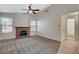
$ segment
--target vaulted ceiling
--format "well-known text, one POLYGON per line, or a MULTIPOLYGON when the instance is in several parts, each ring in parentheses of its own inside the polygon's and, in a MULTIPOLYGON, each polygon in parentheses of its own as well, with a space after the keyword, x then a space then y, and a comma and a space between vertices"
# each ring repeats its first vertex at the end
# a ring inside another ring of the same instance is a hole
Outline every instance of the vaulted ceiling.
MULTIPOLYGON (((20 9, 28 9, 28 5, 30 4, 0 4, 0 12, 13 13, 25 13, 26 11, 20 9)), ((51 5, 49 4, 32 4, 32 8, 35 9, 40 9, 40 11, 49 6, 51 5)))

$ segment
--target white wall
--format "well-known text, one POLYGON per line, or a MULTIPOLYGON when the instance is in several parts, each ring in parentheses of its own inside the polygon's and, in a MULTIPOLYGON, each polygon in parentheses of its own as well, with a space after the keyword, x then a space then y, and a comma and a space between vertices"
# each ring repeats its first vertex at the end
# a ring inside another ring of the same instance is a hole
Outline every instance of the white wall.
MULTIPOLYGON (((5 16, 10 17, 13 19, 13 23, 14 29, 12 33, 2 34, 0 32, 0 38, 3 39, 9 39, 16 38, 15 27, 18 26, 28 26, 26 27, 30 26, 30 20, 33 19, 34 19, 32 14, 31 16, 30 14, 30 16, 26 14, 22 14, 14 13, 5 13, 1 14, 1 16, 5 16)), ((1 29, 1 28, 0 27, 0 29, 1 29)))
POLYGON ((14 25, 17 26, 29 26, 30 24, 30 16, 26 14, 15 14, 14 21, 14 25))
POLYGON ((60 24, 61 20, 61 15, 62 15, 73 12, 77 11, 77 9, 76 5, 64 5, 58 4, 60 5, 53 5, 47 8, 40 12, 37 16, 38 24, 38 29, 37 27, 38 31, 38 35, 46 37, 52 39, 59 41, 60 41, 60 26, 61 22, 60 24), (49 12, 45 12, 45 10, 49 10, 49 12))

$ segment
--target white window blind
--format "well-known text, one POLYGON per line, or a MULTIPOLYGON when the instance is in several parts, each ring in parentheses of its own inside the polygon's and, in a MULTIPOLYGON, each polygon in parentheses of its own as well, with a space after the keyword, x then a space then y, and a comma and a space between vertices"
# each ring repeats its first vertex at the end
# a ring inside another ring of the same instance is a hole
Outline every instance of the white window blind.
POLYGON ((2 33, 8 33, 13 32, 13 27, 12 18, 7 17, 3 17, 1 18, 2 20, 2 33))
POLYGON ((37 22, 35 20, 31 20, 30 24, 31 22, 31 31, 36 31, 37 22))

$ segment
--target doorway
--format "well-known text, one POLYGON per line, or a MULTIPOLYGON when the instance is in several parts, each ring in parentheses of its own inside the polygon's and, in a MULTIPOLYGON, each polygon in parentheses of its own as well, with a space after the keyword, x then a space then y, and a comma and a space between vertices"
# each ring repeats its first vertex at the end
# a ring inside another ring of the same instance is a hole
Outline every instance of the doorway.
POLYGON ((66 40, 77 40, 78 38, 78 12, 73 12, 75 13, 71 13, 64 15, 61 16, 61 41, 66 40))
POLYGON ((69 18, 71 19, 67 19, 67 39, 70 40, 74 40, 75 38, 75 19, 73 18, 69 18))

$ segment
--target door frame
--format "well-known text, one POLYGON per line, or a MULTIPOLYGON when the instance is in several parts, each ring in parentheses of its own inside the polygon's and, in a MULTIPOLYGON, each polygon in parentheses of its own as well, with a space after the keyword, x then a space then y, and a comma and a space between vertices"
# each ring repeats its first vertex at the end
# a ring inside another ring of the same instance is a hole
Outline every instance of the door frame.
POLYGON ((78 30, 79 26, 78 28, 79 23, 78 18, 79 13, 77 12, 73 12, 75 13, 71 13, 64 15, 61 16, 61 41, 67 40, 67 20, 69 16, 74 16, 75 20, 75 35, 74 40, 78 40, 79 36, 79 31, 78 30))

